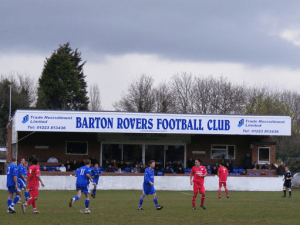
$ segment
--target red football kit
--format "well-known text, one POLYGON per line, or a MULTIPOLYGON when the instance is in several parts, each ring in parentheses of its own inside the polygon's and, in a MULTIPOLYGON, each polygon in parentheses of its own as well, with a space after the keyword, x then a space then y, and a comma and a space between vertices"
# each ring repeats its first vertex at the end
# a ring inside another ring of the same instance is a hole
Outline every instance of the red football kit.
POLYGON ((207 174, 207 171, 205 167, 203 166, 198 166, 200 167, 194 166, 193 167, 190 174, 191 175, 193 176, 194 188, 194 194, 197 194, 199 192, 200 194, 204 194, 205 193, 204 182, 204 177, 201 177, 206 174, 207 174))
POLYGON ((28 187, 30 192, 30 196, 33 197, 38 197, 39 179, 36 177, 40 175, 40 171, 39 166, 35 165, 31 165, 33 166, 29 167, 27 174, 28 180, 28 187))
POLYGON ((222 166, 223 167, 219 167, 218 171, 219 179, 219 187, 222 187, 222 184, 225 188, 228 174, 228 171, 226 167, 222 166))

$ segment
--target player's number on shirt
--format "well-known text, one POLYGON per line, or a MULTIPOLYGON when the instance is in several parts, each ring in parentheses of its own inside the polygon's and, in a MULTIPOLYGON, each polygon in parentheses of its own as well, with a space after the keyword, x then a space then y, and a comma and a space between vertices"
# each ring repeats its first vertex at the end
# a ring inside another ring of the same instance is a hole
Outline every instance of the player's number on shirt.
POLYGON ((225 174, 225 167, 223 170, 225 174))
POLYGON ((85 169, 81 169, 80 174, 80 175, 84 175, 84 173, 85 169))
POLYGON ((8 167, 7 175, 8 174, 10 174, 10 167, 8 167))

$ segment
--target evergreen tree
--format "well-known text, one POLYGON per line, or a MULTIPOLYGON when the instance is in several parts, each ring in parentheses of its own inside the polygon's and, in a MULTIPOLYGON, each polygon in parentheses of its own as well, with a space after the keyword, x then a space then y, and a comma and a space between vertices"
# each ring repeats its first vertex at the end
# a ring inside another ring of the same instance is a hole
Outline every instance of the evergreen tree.
POLYGON ((87 110, 88 106, 89 100, 87 96, 85 77, 83 70, 84 62, 80 64, 81 60, 81 54, 77 50, 73 51, 70 46, 70 43, 67 43, 55 50, 51 57, 46 59, 43 71, 39 81, 37 108, 44 109, 53 109, 76 110, 87 110))

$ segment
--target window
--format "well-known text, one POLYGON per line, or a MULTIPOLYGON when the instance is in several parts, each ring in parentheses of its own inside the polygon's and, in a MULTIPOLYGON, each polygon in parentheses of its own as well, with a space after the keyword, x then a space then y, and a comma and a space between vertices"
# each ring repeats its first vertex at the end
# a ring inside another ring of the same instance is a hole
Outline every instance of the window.
POLYGON ((166 165, 170 160, 172 163, 176 163, 177 161, 184 162, 184 146, 180 145, 170 145, 166 146, 166 165))
POLYGON ((269 165, 270 161, 270 148, 268 147, 259 147, 258 150, 258 164, 264 164, 268 163, 269 165))
POLYGON ((87 155, 88 153, 88 142, 67 142, 66 150, 66 154, 81 155, 87 155))
POLYGON ((103 161, 115 159, 118 161, 120 161, 122 158, 122 145, 120 144, 103 144, 102 147, 102 153, 103 161))
POLYGON ((235 159, 235 146, 233 145, 212 145, 211 152, 211 158, 214 159, 235 159))
POLYGON ((131 165, 137 164, 141 164, 139 163, 142 162, 142 145, 126 144, 124 144, 123 147, 123 160, 126 162, 130 162, 131 165))
POLYGON ((146 145, 145 148, 145 160, 146 164, 151 160, 155 160, 158 165, 164 166, 164 145, 146 145))

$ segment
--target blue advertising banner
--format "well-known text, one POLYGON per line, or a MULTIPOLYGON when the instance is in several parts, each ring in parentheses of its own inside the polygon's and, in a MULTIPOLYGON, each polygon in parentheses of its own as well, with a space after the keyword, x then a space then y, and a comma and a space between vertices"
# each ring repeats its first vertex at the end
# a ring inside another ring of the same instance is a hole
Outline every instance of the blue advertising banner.
POLYGON ((85 132, 108 133, 154 133, 187 134, 215 134, 238 135, 244 135, 291 136, 291 118, 288 116, 259 116, 237 115, 210 115, 188 114, 174 114, 152 113, 106 112, 60 111, 17 110, 13 119, 15 124, 15 131, 71 132, 85 132))

